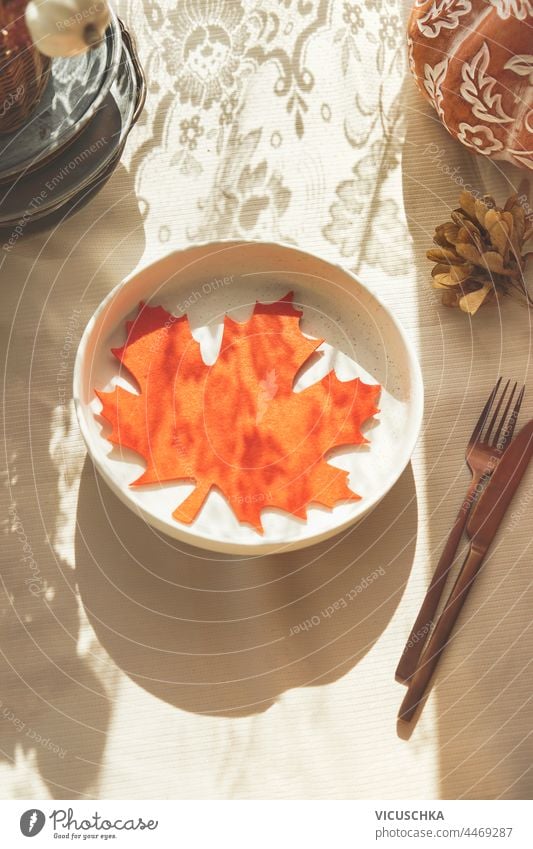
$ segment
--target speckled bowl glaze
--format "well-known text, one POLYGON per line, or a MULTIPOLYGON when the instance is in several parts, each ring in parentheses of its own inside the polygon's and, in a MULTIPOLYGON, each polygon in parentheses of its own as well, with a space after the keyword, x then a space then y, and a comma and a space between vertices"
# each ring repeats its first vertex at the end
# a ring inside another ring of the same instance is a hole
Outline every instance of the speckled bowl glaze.
POLYGON ((375 507, 398 479, 408 463, 420 431, 423 408, 423 389, 420 369, 414 350, 392 314, 365 286, 346 270, 301 250, 278 243, 228 241, 193 246, 165 257, 119 284, 100 305, 84 331, 77 354, 74 373, 74 398, 81 431, 95 466, 112 490, 140 519, 178 540, 218 552, 258 555, 303 547, 321 541, 351 525, 375 507), (140 301, 162 306, 177 315, 187 312, 195 339, 200 343, 204 360, 210 364, 216 359, 225 313, 242 322, 250 316, 256 301, 272 302, 290 291, 294 293, 295 304, 304 310, 300 326, 304 334, 325 339, 322 357, 295 383, 295 390, 316 381, 333 367, 341 380, 356 377, 381 384, 380 413, 363 428, 371 445, 341 449, 328 456, 328 462, 349 472, 349 485, 362 496, 361 501, 341 503, 331 510, 311 505, 306 522, 279 510, 265 509, 262 513, 264 535, 237 521, 226 499, 218 492, 212 492, 192 525, 181 524, 172 518, 173 509, 194 489, 191 483, 174 483, 133 489, 128 485, 144 470, 142 460, 134 453, 113 447, 105 437, 107 426, 99 415, 101 407, 94 389, 110 390, 115 384, 128 385, 109 349, 124 343, 124 322, 135 315, 140 301))

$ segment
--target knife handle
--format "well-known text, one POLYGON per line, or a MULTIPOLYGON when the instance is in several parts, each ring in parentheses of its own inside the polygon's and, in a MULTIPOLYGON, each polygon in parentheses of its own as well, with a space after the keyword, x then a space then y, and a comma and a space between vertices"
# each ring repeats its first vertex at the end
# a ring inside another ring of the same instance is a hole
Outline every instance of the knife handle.
POLYGON ((442 652, 446 645, 470 589, 483 561, 485 554, 485 550, 477 549, 473 544, 454 585, 444 609, 430 637, 420 663, 411 679, 410 684, 399 711, 399 718, 407 722, 411 721, 422 698, 439 661, 442 652))
POLYGON ((446 579, 454 561, 456 552, 469 516, 471 503, 481 476, 476 476, 472 480, 451 530, 416 619, 414 623, 395 672, 395 679, 402 683, 408 683, 415 672, 437 610, 444 588, 446 579))

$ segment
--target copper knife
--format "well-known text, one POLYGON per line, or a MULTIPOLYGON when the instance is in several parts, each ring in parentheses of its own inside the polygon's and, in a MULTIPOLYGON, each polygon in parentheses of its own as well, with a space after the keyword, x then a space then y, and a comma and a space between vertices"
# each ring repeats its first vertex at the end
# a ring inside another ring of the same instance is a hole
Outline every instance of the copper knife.
POLYGON ((471 587, 507 509, 533 455, 533 418, 524 427, 506 450, 474 509, 466 527, 466 532, 471 541, 469 552, 454 585, 444 609, 428 641, 427 647, 413 676, 399 711, 399 718, 407 722, 412 719, 423 696, 471 587))

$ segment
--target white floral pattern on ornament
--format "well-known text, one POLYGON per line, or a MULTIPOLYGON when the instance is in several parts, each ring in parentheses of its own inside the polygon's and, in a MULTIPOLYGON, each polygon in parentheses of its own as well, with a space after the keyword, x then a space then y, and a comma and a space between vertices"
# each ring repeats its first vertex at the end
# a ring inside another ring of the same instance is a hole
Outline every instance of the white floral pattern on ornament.
POLYGON ((446 58, 432 67, 428 63, 424 67, 424 87, 430 97, 435 109, 444 122, 444 117, 443 98, 442 85, 445 79, 450 59, 446 58))
POLYGON ((490 123, 512 123, 514 119, 505 113, 502 104, 502 93, 494 93, 494 88, 497 84, 496 79, 487 73, 490 62, 490 52, 487 42, 483 42, 479 50, 470 62, 464 62, 462 69, 462 82, 460 88, 460 93, 464 100, 472 106, 472 113, 475 118, 490 123))
POLYGON ((489 0, 489 3, 496 8, 498 15, 503 19, 507 19, 512 16, 513 16, 520 20, 525 20, 528 16, 533 18, 533 4, 532 0, 489 0))
POLYGON ((418 20, 418 27, 421 33, 427 37, 432 38, 438 37, 442 29, 456 29, 459 25, 461 17, 469 13, 472 8, 471 0, 435 0, 426 14, 418 20))
POLYGON ((474 149, 479 153, 487 156, 495 152, 503 149, 503 145, 494 135, 490 128, 480 125, 472 126, 462 121, 459 125, 458 139, 465 145, 474 149))
POLYGON ((513 71, 516 74, 520 76, 528 76, 530 85, 533 85, 533 55, 527 54, 520 54, 514 56, 505 63, 504 69, 513 71))

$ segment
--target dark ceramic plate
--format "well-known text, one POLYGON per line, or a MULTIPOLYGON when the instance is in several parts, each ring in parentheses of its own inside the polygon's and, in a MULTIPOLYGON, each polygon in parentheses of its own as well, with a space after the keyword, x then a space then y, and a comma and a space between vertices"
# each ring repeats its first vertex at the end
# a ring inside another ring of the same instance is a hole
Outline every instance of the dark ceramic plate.
POLYGON ((113 84, 121 57, 121 34, 117 18, 113 14, 111 23, 107 30, 105 39, 98 45, 83 55, 67 58, 57 58, 52 61, 49 80, 42 98, 26 124, 13 133, 0 135, 0 183, 39 166, 56 154, 79 134, 104 102, 113 84))
POLYGON ((103 175, 118 158, 128 134, 140 111, 144 97, 144 85, 135 56, 131 56, 126 39, 115 80, 101 107, 71 145, 43 167, 0 187, 0 225, 1 229, 20 227, 24 231, 29 224, 64 206, 68 202, 87 193, 93 184, 99 185, 103 175))

